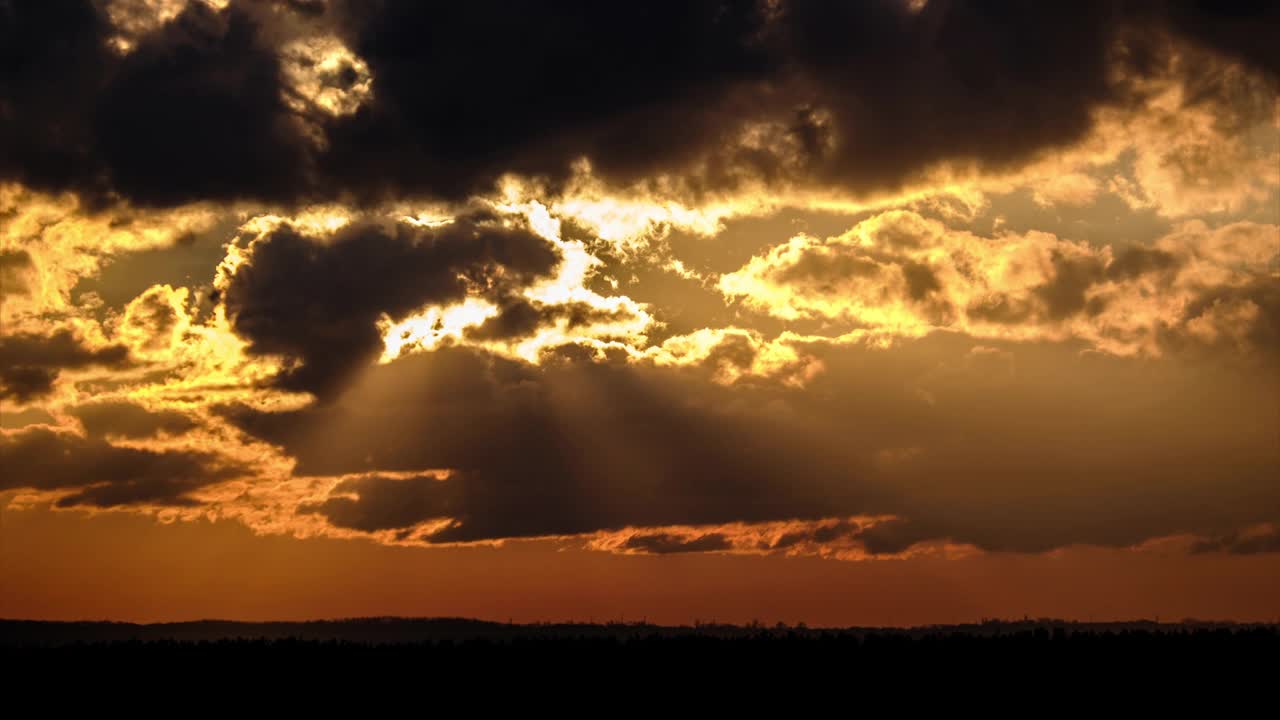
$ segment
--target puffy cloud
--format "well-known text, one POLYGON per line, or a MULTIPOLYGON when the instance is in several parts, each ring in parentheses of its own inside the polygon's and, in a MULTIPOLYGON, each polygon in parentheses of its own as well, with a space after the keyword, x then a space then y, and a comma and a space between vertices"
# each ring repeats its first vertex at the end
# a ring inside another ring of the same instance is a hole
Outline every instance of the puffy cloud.
MULTIPOLYGON (((1240 211, 1254 204, 1269 203, 1280 184, 1280 107, 1276 103, 1276 85, 1241 72, 1240 68, 1226 67, 1180 82, 1152 82, 1146 92, 1150 98, 1139 112, 1133 114, 1118 128, 1108 130, 1120 136, 1133 154, 1131 180, 1121 173, 1109 181, 1116 192, 1137 208, 1151 208, 1171 218, 1240 211)), ((1180 60, 1187 65, 1205 61, 1194 56, 1180 60)))
POLYGON ((482 346, 489 350, 536 363, 544 350, 572 343, 589 345, 602 352, 605 348, 633 350, 647 343, 649 331, 658 325, 645 305, 623 295, 603 294, 589 287, 603 264, 582 239, 562 239, 560 222, 538 201, 495 204, 500 211, 524 217, 530 228, 544 239, 560 257, 555 273, 520 288, 510 288, 499 295, 473 292, 459 304, 432 306, 401 321, 385 323, 383 362, 405 353, 429 350, 446 343, 461 343, 482 346))
POLYGON ((1092 202, 1099 193, 1100 184, 1095 178, 1083 173, 1075 172, 1053 177, 1047 182, 1036 186, 1033 191, 1033 198, 1036 203, 1045 207, 1068 206, 1084 206, 1092 202))
POLYGON ((711 380, 724 385, 731 385, 741 380, 771 379, 795 387, 802 387, 806 381, 822 371, 823 367, 820 361, 800 351, 784 336, 776 340, 767 339, 757 332, 734 328, 706 329, 668 338, 659 345, 647 348, 639 357, 660 367, 700 367, 711 371, 711 380))
POLYGON ((303 113, 313 106, 330 115, 350 115, 369 99, 371 92, 371 79, 367 65, 334 37, 311 37, 298 40, 283 49, 284 73, 292 87, 289 100, 295 108, 303 113))
POLYGON ((718 286, 727 297, 785 320, 818 317, 841 321, 848 325, 912 338, 939 329, 959 330, 975 337, 1083 339, 1108 352, 1157 354, 1180 336, 1216 341, 1221 325, 1246 350, 1272 348, 1275 288, 1280 287, 1274 268, 1280 249, 1277 226, 1242 222, 1211 229, 1202 223, 1190 223, 1148 245, 1132 245, 1118 249, 1075 242, 1038 232, 981 237, 966 231, 948 230, 943 224, 904 210, 870 217, 842 235, 824 240, 801 234, 754 257, 741 270, 721 276, 718 286))
POLYGON ((106 15, 116 33, 109 41, 118 52, 126 53, 135 48, 138 39, 158 29, 178 16, 192 3, 203 3, 213 9, 219 9, 226 6, 226 0, 110 0, 105 7, 106 15))
POLYGON ((15 185, 0 185, 0 289, 0 319, 7 332, 48 332, 50 319, 83 319, 97 309, 93 296, 74 297, 79 283, 100 273, 104 267, 122 255, 178 246, 181 241, 211 228, 221 214, 210 206, 199 204, 163 211, 151 211, 121 206, 109 211, 96 211, 71 195, 50 196, 15 185))
POLYGON ((175 289, 168 285, 158 285, 150 288, 127 305, 121 320, 117 336, 143 357, 167 358, 176 344, 181 342, 191 320, 187 308, 189 292, 186 288, 175 289))
POLYGON ((1171 338, 1171 341, 1197 341, 1204 345, 1225 347, 1229 351, 1244 352, 1259 349, 1273 354, 1280 350, 1280 280, 1262 279, 1242 287, 1217 287, 1208 289, 1189 303, 1184 312, 1182 330, 1187 338, 1171 338))

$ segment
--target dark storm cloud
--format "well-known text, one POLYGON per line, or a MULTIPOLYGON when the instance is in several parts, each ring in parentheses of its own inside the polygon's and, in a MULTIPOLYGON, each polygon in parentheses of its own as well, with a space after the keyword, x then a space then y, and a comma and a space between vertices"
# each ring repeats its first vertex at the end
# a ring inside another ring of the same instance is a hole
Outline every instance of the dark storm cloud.
POLYGON ((41 427, 0 435, 0 465, 6 470, 0 478, 0 489, 77 490, 57 501, 62 507, 82 505, 105 507, 142 503, 169 505, 190 505, 196 502, 187 493, 214 482, 245 474, 248 469, 221 462, 211 454, 189 451, 163 451, 114 446, 100 439, 86 438, 41 427))
POLYGON ((377 322, 384 313, 397 321, 428 304, 461 301, 469 295, 500 299, 550 273, 561 259, 552 245, 522 226, 506 227, 494 216, 474 212, 446 225, 433 228, 399 224, 355 223, 320 242, 284 225, 252 243, 247 261, 231 274, 224 293, 227 314, 235 331, 249 341, 250 353, 283 356, 291 363, 278 380, 282 387, 331 396, 355 369, 377 357, 383 344, 377 322))
POLYGON ((679 164, 713 144, 750 108, 739 94, 770 78, 779 65, 757 37, 765 19, 755 0, 708 2, 677 0, 624 4, 573 0, 550 7, 542 3, 485 0, 462 3, 383 2, 374 13, 364 3, 336 3, 354 52, 368 62, 374 78, 373 101, 369 109, 328 128, 333 148, 323 161, 330 176, 370 178, 367 190, 392 193, 412 190, 455 197, 486 188, 505 170, 564 178, 572 161, 585 154, 606 177, 638 177, 679 164))
POLYGON ((788 49, 815 81, 812 103, 833 115, 829 124, 814 131, 831 133, 838 147, 816 166, 820 173, 862 189, 901 182, 938 159, 954 159, 992 165, 1009 165, 1044 147, 1074 141, 1091 127, 1091 108, 1120 97, 1109 75, 1113 45, 1121 20, 1113 2, 1038 3, 1006 2, 928 2, 919 14, 910 11, 906 2, 831 3, 820 0, 795 0, 786 4, 788 49))
MULTIPOLYGON (((834 3, 817 0, 663 0, 643 3, 419 2, 297 2, 280 5, 236 0, 223 12, 192 1, 175 19, 137 38, 127 55, 108 49, 113 30, 99 2, 0 2, 0 174, 41 190, 74 190, 95 201, 124 198, 142 206, 243 198, 281 202, 353 196, 367 200, 420 195, 459 198, 488 188, 510 170, 561 181, 584 155, 603 178, 623 182, 701 168, 691 188, 731 184, 744 173, 838 184, 857 190, 893 187, 940 160, 988 166, 1014 165, 1040 149, 1074 141, 1089 129, 1094 108, 1133 101, 1124 78, 1161 70, 1168 45, 1189 42, 1264 72, 1276 82, 1273 3, 930 1, 917 13, 900 0, 834 3), (289 107, 279 51, 285 41, 313 32, 335 32, 370 67, 373 96, 351 116, 331 117, 289 107), (750 124, 763 122, 775 127, 773 146, 744 148, 735 140, 750 124)), ((1199 80, 1210 95, 1223 74, 1208 73, 1199 80)))
POLYGON ((141 38, 132 52, 122 57, 106 44, 114 32, 102 8, 88 0, 65 2, 0 2, 0 175, 44 191, 75 190, 95 204, 121 196, 137 204, 168 206, 192 201, 246 198, 287 201, 305 190, 306 141, 285 108, 276 49, 265 44, 254 18, 237 3, 221 13, 195 1, 173 20, 141 38))
POLYGON ((407 528, 414 522, 448 517, 456 522, 426 540, 439 542, 584 533, 605 529, 890 515, 900 520, 863 529, 847 523, 779 541, 778 550, 800 543, 861 542, 872 553, 898 552, 926 540, 948 540, 994 551, 1037 552, 1079 543, 1122 547, 1176 533, 1211 535, 1265 521, 1280 512, 1274 395, 1280 388, 1269 369, 1166 362, 1157 367, 1139 360, 1078 353, 1081 347, 1027 343, 970 353, 972 340, 942 333, 888 349, 810 346, 826 369, 801 391, 761 382, 725 388, 706 381, 718 362, 750 363, 732 349, 702 368, 666 369, 573 361, 572 352, 540 368, 457 348, 409 356, 369 371, 346 395, 329 405, 273 415, 240 407, 224 410, 234 424, 297 457, 299 474, 325 475, 453 469, 457 474, 443 481, 352 481, 341 494, 306 509, 352 529, 407 528))
MULTIPOLYGON (((792 159, 781 148, 742 149, 731 140, 750 123, 764 121, 785 126, 799 149, 807 179, 841 183, 858 191, 895 186, 940 159, 1008 167, 1039 150, 1077 140, 1090 128, 1095 107, 1132 100, 1123 76, 1139 73, 1171 29, 1197 32, 1193 18, 1219 19, 1214 8, 1180 7, 1167 14, 1159 3, 1049 2, 935 0, 916 13, 902 0, 835 3, 819 0, 692 2, 682 0, 629 4, 571 2, 551 11, 539 3, 477 2, 441 6, 391 0, 372 13, 361 3, 336 3, 350 45, 368 62, 375 81, 371 107, 328 127, 333 150, 322 160, 330 177, 375 176, 385 194, 411 190, 453 196, 486 189, 496 175, 508 170, 561 179, 577 156, 589 157, 598 174, 621 183, 705 163, 703 183, 728 184, 740 169, 769 179, 792 159), (445 63, 471 71, 442 76, 445 63), (420 78, 438 78, 425 92, 420 78)), ((1273 11, 1243 8, 1230 26, 1230 41, 1209 45, 1244 62, 1269 67, 1269 57, 1231 52, 1239 44, 1271 48, 1263 28, 1245 22, 1273 11)))
POLYGON ((193 201, 250 198, 271 201, 289 201, 299 193, 306 170, 306 142, 286 109, 282 92, 280 63, 274 48, 264 46, 256 20, 233 5, 227 13, 216 13, 200 2, 193 2, 174 21, 141 39, 136 48, 116 64, 94 114, 93 133, 102 161, 109 170, 113 190, 142 203, 168 206, 193 201))
POLYGON ((98 182, 101 171, 89 122, 105 84, 104 71, 113 62, 105 41, 111 30, 105 15, 88 2, 27 2, 4 0, 0 2, 0 177, 41 189, 81 188, 98 182))
POLYGON ((170 410, 152 411, 131 403, 122 401, 109 401, 80 405, 70 409, 70 413, 79 419, 90 437, 98 438, 109 435, 114 435, 129 438, 147 438, 162 432, 168 434, 181 434, 196 427, 196 423, 184 413, 170 410))
POLYGON ((1174 31, 1195 43, 1239 60, 1270 73, 1272 77, 1280 77, 1280 45, 1274 42, 1274 29, 1280 26, 1280 6, 1270 0, 1175 0, 1167 3, 1148 3, 1157 12, 1163 10, 1164 17, 1174 31))
POLYGON ((436 7, 413 2, 389 2, 371 16, 353 3, 351 45, 368 61, 375 80, 371 109, 330 127, 333 150, 325 160, 334 176, 366 175, 436 194, 483 190, 502 169, 563 178, 573 158, 588 156, 600 175, 623 182, 707 162, 709 183, 728 182, 738 168, 769 177, 789 160, 781 148, 740 149, 731 140, 753 121, 787 125, 814 179, 841 182, 859 190, 897 185, 933 162, 950 159, 1007 166, 1042 148, 1078 139, 1090 126, 1093 107, 1125 98, 1111 76, 1114 42, 1126 18, 1110 3, 931 2, 918 14, 898 0, 846 3, 798 0, 779 3, 677 1, 635 4, 572 3, 553 13, 534 3, 480 2, 436 7), (424 93, 420 77, 436 77, 446 60, 475 71, 442 78, 424 93))
POLYGON ((129 364, 129 351, 124 345, 111 345, 91 350, 69 330, 62 330, 48 336, 25 333, 0 336, 0 399, 12 399, 22 404, 51 392, 61 370, 91 367, 123 368, 129 364))

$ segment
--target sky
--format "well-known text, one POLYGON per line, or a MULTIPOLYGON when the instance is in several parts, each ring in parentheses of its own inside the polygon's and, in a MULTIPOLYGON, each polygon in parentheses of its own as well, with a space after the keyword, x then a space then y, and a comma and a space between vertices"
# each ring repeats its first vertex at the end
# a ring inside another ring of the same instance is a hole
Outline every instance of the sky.
POLYGON ((1280 6, 1270 2, 909 0, 654 0, 644 3, 355 0, 0 0, 0 617, 145 621, 449 615, 524 622, 568 619, 897 625, 971 621, 986 617, 1280 619, 1280 51, 1280 6))

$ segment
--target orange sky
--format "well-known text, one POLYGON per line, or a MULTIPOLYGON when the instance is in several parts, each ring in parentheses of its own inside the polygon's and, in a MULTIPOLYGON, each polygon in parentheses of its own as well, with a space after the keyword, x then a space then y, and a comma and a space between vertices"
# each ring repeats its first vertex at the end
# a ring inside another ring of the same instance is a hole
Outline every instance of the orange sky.
POLYGON ((382 547, 365 541, 300 540, 279 536, 256 536, 234 523, 199 523, 163 526, 136 516, 111 512, 86 521, 68 513, 9 512, 3 514, 3 542, 0 546, 0 616, 45 619, 111 619, 146 622, 215 618, 253 620, 392 615, 475 617, 500 621, 635 620, 674 624, 708 620, 823 625, 905 625, 974 621, 983 618, 1057 617, 1083 620, 1217 618, 1275 622, 1280 604, 1280 555, 1186 557, 1178 552, 1069 549, 1047 556, 1011 554, 948 560, 926 558, 853 563, 822 559, 724 555, 630 556, 549 547, 547 543, 514 543, 502 548, 419 549, 382 547))

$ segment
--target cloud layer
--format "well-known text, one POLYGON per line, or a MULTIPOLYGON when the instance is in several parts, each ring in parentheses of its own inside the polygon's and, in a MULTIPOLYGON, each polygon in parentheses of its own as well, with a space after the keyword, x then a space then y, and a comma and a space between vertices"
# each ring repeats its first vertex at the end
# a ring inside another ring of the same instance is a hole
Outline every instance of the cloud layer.
POLYGON ((370 538, 389 544, 503 543, 538 538, 623 554, 784 553, 850 559, 1176 544, 1189 553, 1273 553, 1280 519, 1280 214, 1280 74, 1275 3, 734 0, 556 4, 221 0, 0 1, 0 402, 1 504, 145 512, 166 520, 235 520, 263 533, 370 538))

